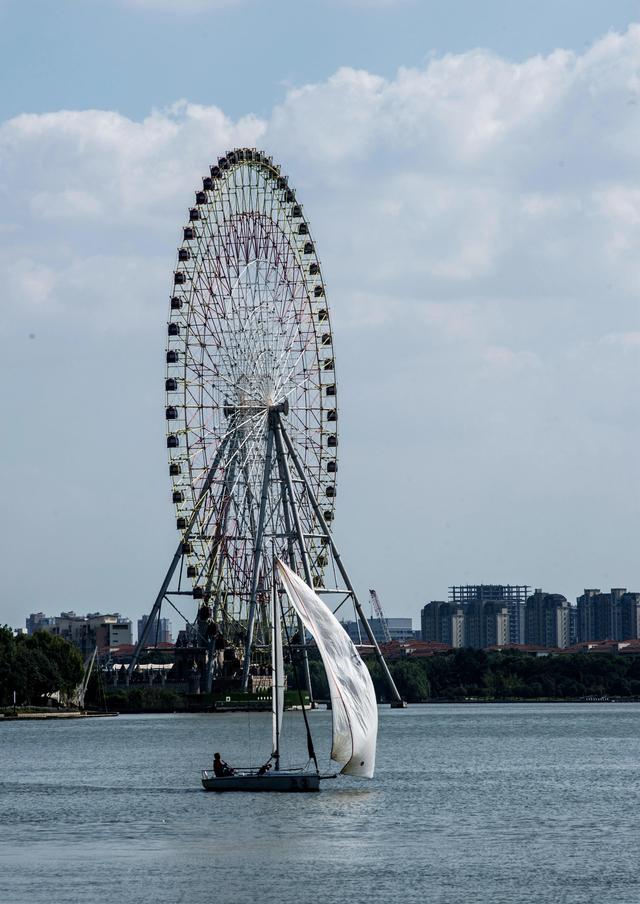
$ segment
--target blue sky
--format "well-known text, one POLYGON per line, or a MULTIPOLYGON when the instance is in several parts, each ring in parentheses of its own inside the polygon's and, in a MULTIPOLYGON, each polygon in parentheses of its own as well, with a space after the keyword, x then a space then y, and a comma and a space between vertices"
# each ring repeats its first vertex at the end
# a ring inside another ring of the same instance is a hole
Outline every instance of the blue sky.
POLYGON ((0 330, 6 378, 3 457, 5 517, 0 533, 3 575, 0 620, 20 625, 29 611, 119 610, 134 618, 147 609, 175 545, 164 436, 163 354, 170 280, 181 226, 194 191, 212 158, 237 143, 261 145, 281 161, 302 199, 320 252, 333 315, 340 387, 341 436, 336 533, 359 590, 375 585, 389 614, 416 616, 424 601, 443 597, 452 582, 524 582, 574 598, 584 586, 640 586, 637 558, 640 324, 637 295, 640 282, 640 35, 638 2, 428 3, 375 0, 259 3, 255 0, 91 0, 49 3, 0 1, 0 268, 4 304, 0 330))
POLYGON ((4 87, 0 101, 2 119, 24 112, 96 108, 116 110, 132 118, 142 118, 154 107, 163 107, 183 97, 201 104, 218 104, 233 118, 249 112, 267 116, 272 106, 283 98, 286 88, 323 80, 341 66, 359 67, 389 78, 401 67, 422 66, 432 54, 460 53, 476 47, 487 48, 514 62, 561 47, 580 51, 609 29, 623 31, 638 14, 638 3, 627 0, 605 3, 582 0, 539 0, 535 3, 506 0, 474 0, 374 2, 339 0, 231 0, 227 3, 140 0, 2 0, 0 46, 4 87))

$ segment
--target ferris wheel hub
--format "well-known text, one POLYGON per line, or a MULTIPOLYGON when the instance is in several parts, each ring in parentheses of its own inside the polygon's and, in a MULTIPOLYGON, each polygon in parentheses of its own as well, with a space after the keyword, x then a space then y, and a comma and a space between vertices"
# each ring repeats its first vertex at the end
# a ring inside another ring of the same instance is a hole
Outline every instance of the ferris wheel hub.
POLYGON ((270 406, 268 411, 272 414, 280 413, 287 416, 289 412, 289 403, 287 399, 286 399, 281 402, 270 406))
POLYGON ((266 410, 269 415, 282 414, 286 417, 289 412, 289 401, 286 399, 281 402, 276 404, 257 405, 248 403, 237 405, 233 405, 228 403, 224 405, 223 410, 224 415, 228 419, 237 413, 245 416, 257 414, 266 410))

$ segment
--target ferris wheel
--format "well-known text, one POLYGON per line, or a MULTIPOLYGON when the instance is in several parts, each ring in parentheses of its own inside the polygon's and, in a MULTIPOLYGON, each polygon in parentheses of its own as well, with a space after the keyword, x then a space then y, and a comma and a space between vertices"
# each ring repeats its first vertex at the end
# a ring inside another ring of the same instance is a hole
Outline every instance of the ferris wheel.
MULTIPOLYGON (((277 406, 287 410, 288 433, 329 523, 333 518, 337 465, 337 411, 333 340, 320 266, 302 208, 278 166, 259 152, 244 148, 221 157, 197 193, 178 255, 168 329, 166 389, 169 461, 178 529, 182 531, 196 510, 188 557, 188 575, 196 582, 195 597, 223 587, 235 615, 242 619, 249 601, 267 452, 270 411, 277 406), (198 507, 206 483, 209 488, 198 507)), ((272 469, 267 482, 262 545, 285 536, 280 475, 272 469)), ((326 563, 315 546, 310 557, 316 584, 326 563)), ((307 504, 300 511, 305 533, 313 533, 314 517, 307 504)))
MULTIPOLYGON (((246 683, 253 645, 266 642, 268 630, 263 602, 272 587, 271 555, 276 552, 318 589, 324 589, 324 573, 331 559, 344 576, 348 593, 354 593, 331 538, 337 479, 338 417, 334 345, 321 267, 307 219, 290 183, 272 159, 256 149, 242 148, 220 157, 197 190, 177 255, 167 327, 165 402, 169 472, 180 542, 151 614, 157 613, 175 573, 191 582, 190 592, 199 605, 199 619, 222 623, 244 638, 243 687, 246 683)), ((143 631, 131 668, 145 639, 143 631)))

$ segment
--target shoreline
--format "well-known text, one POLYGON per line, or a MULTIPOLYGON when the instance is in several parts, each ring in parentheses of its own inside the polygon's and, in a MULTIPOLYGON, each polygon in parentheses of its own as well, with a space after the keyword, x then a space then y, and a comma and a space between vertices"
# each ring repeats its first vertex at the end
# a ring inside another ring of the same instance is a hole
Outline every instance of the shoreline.
POLYGON ((520 698, 498 699, 464 699, 442 698, 423 701, 408 705, 446 705, 450 704, 471 705, 488 705, 503 704, 514 705, 518 704, 545 705, 568 704, 582 704, 586 705, 601 704, 640 704, 640 698, 605 698, 588 700, 576 698, 552 698, 542 699, 520 698))
POLYGON ((120 713, 115 711, 109 712, 89 712, 85 711, 73 712, 51 712, 17 712, 3 713, 0 719, 0 722, 5 721, 34 721, 57 720, 82 719, 94 718, 115 717, 120 713))
MULTIPOLYGON (((137 710, 114 711, 46 712, 10 712, 0 713, 0 722, 69 720, 103 718, 112 718, 121 715, 184 715, 192 714, 207 715, 217 715, 225 713, 252 712, 262 711, 252 707, 236 706, 194 708, 182 710, 176 709, 166 709, 144 708, 137 710)), ((549 705, 570 704, 575 705, 612 704, 640 704, 640 699, 634 698, 563 699, 559 698, 536 699, 526 698, 496 699, 462 699, 441 698, 409 703, 407 707, 459 705, 469 706, 514 705, 549 705)), ((319 708, 330 712, 330 708, 324 700, 319 708)), ((393 708, 388 701, 377 704, 384 708, 393 708)), ((300 708, 290 706, 291 710, 300 708)))

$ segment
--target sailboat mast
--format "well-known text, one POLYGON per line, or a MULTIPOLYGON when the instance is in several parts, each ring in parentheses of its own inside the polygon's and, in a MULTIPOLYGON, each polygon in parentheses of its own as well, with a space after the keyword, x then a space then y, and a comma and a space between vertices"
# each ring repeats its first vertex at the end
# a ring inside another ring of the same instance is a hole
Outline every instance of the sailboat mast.
POLYGON ((282 653, 278 650, 278 645, 281 641, 280 634, 280 623, 277 596, 276 580, 275 557, 273 557, 272 580, 273 585, 272 604, 272 708, 273 730, 273 751, 274 767, 277 772, 280 768, 280 704, 279 695, 280 691, 279 664, 282 653))

